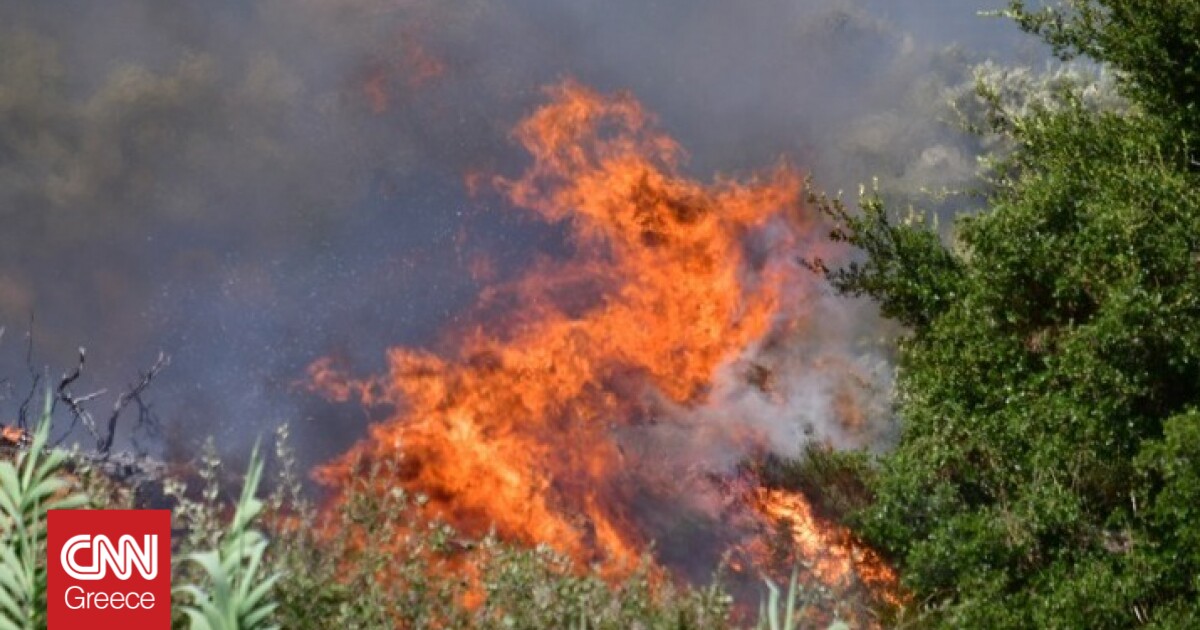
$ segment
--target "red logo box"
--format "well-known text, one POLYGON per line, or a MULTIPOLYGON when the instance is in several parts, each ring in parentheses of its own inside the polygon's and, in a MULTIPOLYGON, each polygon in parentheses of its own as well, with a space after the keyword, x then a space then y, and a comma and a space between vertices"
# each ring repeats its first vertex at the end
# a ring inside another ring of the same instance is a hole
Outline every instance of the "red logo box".
POLYGON ((99 630, 148 630, 169 629, 171 623, 170 602, 170 510, 51 510, 48 516, 47 551, 47 617, 49 630, 84 628, 99 630))

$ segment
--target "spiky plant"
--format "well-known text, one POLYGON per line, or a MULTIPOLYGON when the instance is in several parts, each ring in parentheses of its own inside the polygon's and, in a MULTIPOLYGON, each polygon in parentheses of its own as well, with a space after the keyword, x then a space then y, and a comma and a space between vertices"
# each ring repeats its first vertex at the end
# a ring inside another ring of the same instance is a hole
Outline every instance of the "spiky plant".
MULTIPOLYGON (((780 589, 770 578, 764 578, 768 591, 760 603, 759 615, 756 630, 797 630, 804 619, 804 613, 807 607, 800 596, 799 568, 795 566, 790 578, 786 599, 781 602, 780 597, 780 589)), ((849 630, 849 626, 845 622, 835 621, 828 626, 826 630, 849 630)))
POLYGON ((181 607, 194 630, 259 630, 274 629, 271 618, 277 604, 272 601, 271 592, 281 574, 260 575, 267 546, 267 539, 252 525, 265 506, 255 495, 263 470, 263 464, 256 445, 251 455, 249 468, 232 521, 214 549, 187 554, 183 561, 198 564, 207 579, 205 584, 188 584, 175 589, 191 598, 191 603, 181 607))
POLYGON ((88 501, 86 494, 71 491, 71 484, 58 473, 67 457, 64 451, 47 448, 53 398, 47 393, 38 425, 29 448, 17 455, 16 461, 0 462, 0 556, 0 630, 26 630, 45 626, 46 567, 45 552, 47 512, 53 509, 72 509, 84 506, 88 501))

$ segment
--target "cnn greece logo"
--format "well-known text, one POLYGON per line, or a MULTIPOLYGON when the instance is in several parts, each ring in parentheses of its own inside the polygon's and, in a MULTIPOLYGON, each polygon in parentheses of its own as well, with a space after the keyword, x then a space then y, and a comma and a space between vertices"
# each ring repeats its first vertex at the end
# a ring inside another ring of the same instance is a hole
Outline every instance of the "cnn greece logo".
POLYGON ((90 581, 101 580, 107 576, 107 572, 110 566, 119 580, 129 580, 135 567, 145 580, 155 580, 158 572, 158 559, 157 550, 158 536, 154 534, 143 536, 142 546, 138 546, 133 536, 121 535, 115 547, 107 535, 98 535, 90 536, 84 534, 71 537, 63 547, 60 556, 62 567, 68 575, 78 580, 90 581), (83 566, 76 560, 77 552, 90 549, 92 562, 83 566))
POLYGON ((87 627, 91 630, 154 630, 170 628, 170 584, 171 548, 170 512, 165 510, 52 510, 49 515, 47 542, 48 598, 48 623, 50 630, 87 627))

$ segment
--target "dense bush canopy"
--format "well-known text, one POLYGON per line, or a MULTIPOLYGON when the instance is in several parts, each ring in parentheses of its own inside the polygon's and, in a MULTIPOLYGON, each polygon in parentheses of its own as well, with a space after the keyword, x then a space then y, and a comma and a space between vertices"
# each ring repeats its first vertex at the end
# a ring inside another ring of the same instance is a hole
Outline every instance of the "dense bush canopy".
POLYGON ((1084 55, 1119 72, 1122 94, 1131 105, 1119 112, 1093 111, 1071 93, 1059 94, 1057 107, 1037 107, 1015 119, 994 115, 995 130, 1009 137, 1011 150, 996 163, 986 209, 957 221, 954 244, 948 247, 926 224, 894 221, 875 199, 858 215, 827 205, 841 223, 834 235, 864 250, 862 262, 830 274, 841 290, 875 297, 886 313, 910 328, 900 347, 897 411, 904 430, 897 450, 883 459, 873 486, 873 502, 858 518, 862 534, 892 555, 929 620, 958 627, 1125 627, 1147 623, 1178 628, 1200 625, 1200 290, 1200 167, 1193 144, 1200 127, 1200 4, 1192 0, 1094 0, 1034 12, 1016 1, 1009 12, 1024 28, 1042 35, 1062 56, 1084 55))

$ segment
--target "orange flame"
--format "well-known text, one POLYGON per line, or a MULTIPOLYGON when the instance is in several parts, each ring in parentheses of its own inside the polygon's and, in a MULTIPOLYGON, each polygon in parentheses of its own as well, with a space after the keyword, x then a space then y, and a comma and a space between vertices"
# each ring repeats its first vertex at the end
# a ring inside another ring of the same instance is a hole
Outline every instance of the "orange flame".
POLYGON ((373 61, 369 67, 360 89, 372 113, 379 115, 388 111, 394 98, 403 90, 413 91, 423 87, 444 75, 448 69, 446 63, 427 48, 421 41, 420 29, 410 26, 400 32, 394 51, 373 61))
MULTIPOLYGON (((312 385, 331 399, 392 407, 394 413, 342 458, 318 469, 318 478, 338 489, 355 480, 357 462, 397 461, 395 476, 381 483, 426 493, 434 512, 462 530, 478 534, 493 528, 505 540, 548 544, 578 560, 631 569, 648 544, 636 524, 633 472, 639 455, 622 448, 615 433, 648 421, 647 405, 656 400, 679 407, 703 404, 720 367, 738 358, 778 326, 787 302, 813 285, 797 280, 796 247, 813 236, 818 223, 801 208, 802 177, 785 165, 745 182, 720 179, 708 185, 681 174, 682 150, 627 93, 608 97, 569 81, 548 89, 550 100, 517 126, 514 137, 534 158, 523 176, 491 182, 511 203, 569 228, 574 252, 564 259, 543 259, 519 280, 484 292, 482 304, 491 314, 497 305, 519 305, 504 318, 494 318, 460 336, 450 357, 401 347, 389 350, 387 373, 367 380, 350 379, 323 359, 309 368, 312 385), (752 239, 763 252, 749 253, 752 239)), ((782 503, 764 493, 756 510, 782 518, 806 505, 798 495, 782 503)), ((797 535, 806 554, 834 541, 797 535)), ((762 438, 749 431, 738 438, 751 442, 762 438)))
POLYGON ((25 445, 30 441, 27 432, 19 427, 12 425, 8 425, 0 428, 0 442, 12 445, 25 445))
POLYGON ((802 495, 777 489, 756 488, 751 499, 752 507, 773 522, 784 526, 800 559, 806 560, 822 583, 829 585, 845 585, 857 580, 877 597, 892 605, 899 605, 903 600, 896 573, 874 551, 859 543, 847 529, 823 521, 813 513, 811 505, 802 495))

